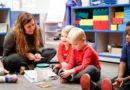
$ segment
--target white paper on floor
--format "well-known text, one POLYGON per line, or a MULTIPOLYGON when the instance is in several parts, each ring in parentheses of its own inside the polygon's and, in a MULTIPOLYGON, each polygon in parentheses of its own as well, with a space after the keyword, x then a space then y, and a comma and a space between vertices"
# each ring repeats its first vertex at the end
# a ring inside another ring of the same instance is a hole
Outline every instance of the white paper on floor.
POLYGON ((34 83, 45 81, 53 80, 57 79, 57 76, 54 72, 53 73, 51 68, 36 68, 33 70, 25 70, 25 72, 24 77, 31 82, 36 82, 34 83))

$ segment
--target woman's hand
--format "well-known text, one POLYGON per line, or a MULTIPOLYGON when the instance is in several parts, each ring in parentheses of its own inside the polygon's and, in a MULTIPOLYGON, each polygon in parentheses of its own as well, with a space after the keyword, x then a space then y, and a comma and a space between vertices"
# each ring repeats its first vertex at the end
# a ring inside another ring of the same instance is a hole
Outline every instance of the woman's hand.
POLYGON ((35 59, 35 55, 31 53, 26 53, 25 55, 29 60, 34 61, 35 59))
POLYGON ((38 53, 34 54, 30 53, 26 53, 25 55, 28 59, 36 62, 41 60, 43 57, 38 53))
POLYGON ((43 57, 42 58, 41 54, 37 53, 35 55, 35 60, 36 62, 41 60, 43 57))

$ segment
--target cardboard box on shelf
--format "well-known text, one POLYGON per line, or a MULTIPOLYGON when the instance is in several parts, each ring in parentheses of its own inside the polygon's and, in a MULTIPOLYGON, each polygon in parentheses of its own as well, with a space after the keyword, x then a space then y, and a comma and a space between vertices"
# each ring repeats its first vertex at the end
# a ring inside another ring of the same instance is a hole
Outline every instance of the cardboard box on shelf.
POLYGON ((6 23, 0 23, 0 33, 6 33, 8 30, 8 24, 6 23))
POLYGON ((112 47, 111 49, 111 53, 114 54, 121 55, 121 49, 123 48, 112 47))

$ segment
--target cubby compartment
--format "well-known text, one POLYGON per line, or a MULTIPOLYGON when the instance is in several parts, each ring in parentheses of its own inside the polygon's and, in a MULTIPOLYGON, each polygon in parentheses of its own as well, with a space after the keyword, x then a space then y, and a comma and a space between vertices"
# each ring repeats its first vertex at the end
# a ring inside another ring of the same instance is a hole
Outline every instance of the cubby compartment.
POLYGON ((95 33, 93 32, 89 32, 85 33, 86 35, 86 41, 91 47, 95 48, 95 33))
POLYGON ((111 24, 110 30, 121 31, 125 31, 126 24, 130 19, 129 14, 130 16, 130 5, 128 4, 126 5, 118 5, 112 6, 110 7, 111 15, 111 19, 110 26, 111 24))
POLYGON ((88 32, 84 34, 86 34, 86 36, 87 42, 91 42, 94 43, 95 41, 95 33, 93 32, 88 32))
POLYGON ((4 39, 4 35, 0 35, 0 58, 3 54, 3 45, 4 39))
MULTIPOLYGON (((58 41, 54 38, 59 37, 60 37, 58 33, 61 33, 59 32, 46 32, 46 38, 45 36, 47 42, 48 41, 58 41)), ((59 39, 58 38, 58 40, 59 40, 59 39)))
POLYGON ((122 33, 108 32, 110 33, 103 32, 99 32, 97 33, 96 34, 96 49, 99 55, 110 56, 110 57, 113 56, 118 56, 116 57, 120 58, 122 45, 123 45, 123 34, 122 33))
POLYGON ((75 12, 77 21, 79 19, 92 19, 93 14, 92 10, 93 12, 93 8, 86 9, 82 8, 84 9, 76 9, 75 12))
POLYGON ((33 14, 34 17, 37 23, 37 25, 40 25, 40 14, 33 14))
POLYGON ((4 10, 0 9, 0 23, 8 23, 9 25, 10 21, 10 14, 9 9, 2 9, 4 10))
POLYGON ((10 27, 10 9, 8 8, 0 8, 0 59, 3 54, 3 47, 4 37, 5 35, 8 31, 10 27))
POLYGON ((110 8, 111 10, 110 17, 111 15, 110 19, 111 17, 110 26, 110 30, 115 31, 124 31, 124 30, 126 23, 124 21, 124 13, 125 15, 124 10, 124 6, 114 6, 110 8))
POLYGON ((123 13, 118 13, 119 12, 124 12, 124 6, 119 6, 121 7, 117 6, 114 6, 110 8, 111 10, 111 18, 117 17, 116 16, 116 15, 119 17, 123 17, 121 16, 122 14, 123 13), (118 16, 119 14, 120 16, 118 16), (117 13, 116 13, 116 12, 117 12, 117 13))
POLYGON ((92 22, 93 15, 93 8, 88 9, 84 8, 79 8, 81 9, 73 9, 72 14, 72 18, 71 23, 76 26, 86 30, 86 29, 91 30, 94 28, 92 27, 93 21, 92 22), (86 23, 87 21, 87 25, 86 23))
POLYGON ((62 27, 62 23, 57 23, 59 22, 55 23, 45 23, 44 25, 45 29, 44 27, 45 33, 45 41, 46 45, 48 43, 51 44, 49 43, 58 44, 60 39, 60 34, 62 27))
POLYGON ((10 9, 8 8, 0 8, 0 34, 3 34, 7 32, 9 28, 10 24, 10 9))

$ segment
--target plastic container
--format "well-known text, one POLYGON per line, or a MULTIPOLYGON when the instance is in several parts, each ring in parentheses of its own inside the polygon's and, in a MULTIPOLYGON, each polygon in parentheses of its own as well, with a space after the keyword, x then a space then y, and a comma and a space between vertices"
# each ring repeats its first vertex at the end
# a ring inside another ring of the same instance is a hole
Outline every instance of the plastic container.
POLYGON ((45 63, 41 63, 43 64, 37 64, 36 67, 40 68, 44 68, 49 67, 49 64, 45 63))

